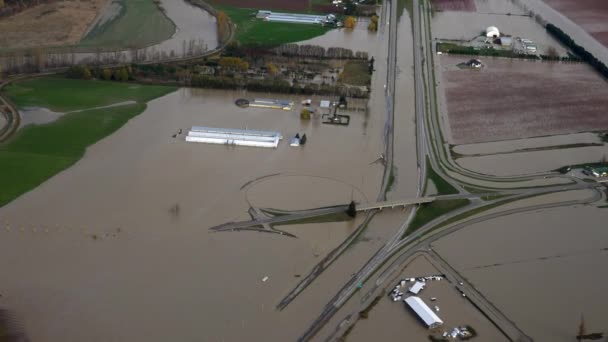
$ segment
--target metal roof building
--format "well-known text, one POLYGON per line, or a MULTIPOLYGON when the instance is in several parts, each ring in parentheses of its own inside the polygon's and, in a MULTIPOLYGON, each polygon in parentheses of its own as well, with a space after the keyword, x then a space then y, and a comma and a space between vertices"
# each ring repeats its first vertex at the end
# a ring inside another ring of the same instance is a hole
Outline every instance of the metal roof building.
POLYGON ((409 290, 409 292, 414 293, 412 294, 417 294, 425 287, 425 283, 417 281, 409 290))
POLYGON ((232 129, 214 128, 197 126, 193 126, 191 130, 185 138, 187 142, 197 142, 215 144, 258 147, 276 148, 277 147, 282 136, 279 132, 232 129))
POLYGON ((442 325, 443 321, 417 296, 411 296, 403 300, 418 316, 427 326, 430 329, 438 327, 442 325))

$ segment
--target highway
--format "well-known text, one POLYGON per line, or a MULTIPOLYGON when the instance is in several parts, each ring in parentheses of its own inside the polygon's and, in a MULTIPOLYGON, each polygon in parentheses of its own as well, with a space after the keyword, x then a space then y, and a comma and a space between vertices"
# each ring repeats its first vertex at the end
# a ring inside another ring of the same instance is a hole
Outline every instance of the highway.
MULTIPOLYGON (((532 341, 526 334, 487 300, 484 296, 468 283, 444 260, 428 249, 431 242, 464 227, 481 221, 533 210, 592 203, 602 198, 598 183, 586 183, 571 177, 552 174, 542 174, 516 178, 510 188, 492 194, 505 197, 484 202, 479 197, 484 195, 473 196, 455 179, 449 176, 461 171, 448 164, 438 120, 430 117, 438 112, 434 101, 425 100, 435 98, 435 86, 433 76, 433 50, 430 43, 427 47, 425 42, 431 42, 430 32, 425 28, 431 28, 426 13, 428 8, 414 0, 413 22, 414 48, 414 72, 416 99, 416 118, 418 177, 417 198, 422 196, 426 179, 427 158, 436 173, 460 192, 454 198, 469 198, 473 200, 470 205, 437 218, 419 229, 414 233, 402 239, 415 211, 410 216, 393 236, 368 261, 353 277, 349 279, 327 304, 320 314, 300 337, 299 341, 310 341, 323 327, 363 285, 389 261, 394 258, 404 261, 424 248, 440 268, 445 270, 452 282, 462 283, 461 290, 469 294, 471 302, 489 318, 505 336, 514 341, 532 341), (487 206, 491 206, 540 195, 588 188, 595 194, 588 199, 577 201, 568 201, 507 210, 483 216, 477 215, 472 219, 435 229, 440 225, 457 216, 487 206), (567 178, 570 183, 531 188, 522 187, 516 182, 545 179, 547 175, 558 178, 567 178), (448 165, 449 174, 442 169, 448 165)), ((387 103, 391 104, 394 99, 395 85, 394 80, 396 61, 395 52, 397 41, 396 33, 397 19, 396 7, 393 1, 387 1, 391 6, 389 34, 390 47, 389 51, 387 91, 387 103)), ((356 322, 356 312, 348 312, 335 330, 331 329, 332 333, 327 340, 335 339, 338 332, 343 331, 356 322)), ((462 173, 460 178, 475 182, 475 179, 505 181, 497 177, 477 175, 467 171, 462 173)), ((362 306, 382 287, 385 278, 380 276, 369 292, 362 297, 362 306)), ((390 112, 395 109, 390 105, 390 112)), ((389 166, 391 159, 387 159, 389 166)))

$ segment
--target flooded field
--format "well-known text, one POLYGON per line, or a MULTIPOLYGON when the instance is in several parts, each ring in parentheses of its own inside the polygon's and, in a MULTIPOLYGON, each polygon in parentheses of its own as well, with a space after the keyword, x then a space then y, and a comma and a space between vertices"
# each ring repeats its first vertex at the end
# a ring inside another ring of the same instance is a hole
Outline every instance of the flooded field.
MULTIPOLYGON (((429 333, 440 334, 444 331, 450 331, 455 327, 465 325, 471 325, 479 334, 476 339, 483 341, 508 341, 474 306, 461 296, 460 292, 448 280, 444 280, 427 282, 427 287, 420 294, 421 299, 432 308, 436 306, 440 309, 436 313, 444 322, 443 326, 433 330, 427 330, 411 310, 403 301, 393 302, 389 295, 384 295, 378 303, 370 312, 368 319, 360 319, 353 330, 348 336, 348 341, 370 341, 374 340, 383 341, 421 341, 428 340, 429 333), (430 301, 430 298, 436 298, 436 301, 430 301)), ((418 256, 407 262, 402 271, 389 282, 389 292, 397 282, 404 278, 436 275, 440 272, 423 256, 418 256)), ((412 286, 411 282, 406 286, 412 286)))
POLYGON ((359 18, 354 29, 346 29, 344 28, 331 30, 320 36, 307 40, 296 43, 302 45, 318 45, 326 48, 337 47, 341 47, 355 51, 364 51, 369 52, 370 56, 375 54, 374 52, 379 47, 380 41, 378 38, 378 33, 372 32, 367 29, 370 20, 366 18, 359 18))
POLYGON ((547 63, 499 58, 482 58, 484 66, 482 70, 458 69, 456 65, 466 59, 461 56, 442 56, 439 60, 441 67, 441 82, 446 93, 447 109, 451 131, 451 144, 465 144, 550 135, 603 130, 608 129, 608 118, 603 114, 603 110, 608 107, 608 90, 605 86, 605 81, 586 64, 578 63, 547 63))
POLYGON ((543 1, 579 25, 593 37, 608 48, 608 3, 604 0, 588 0, 584 1, 576 0, 545 0, 543 1))
POLYGON ((475 144, 458 145, 453 147, 453 151, 464 156, 474 155, 503 154, 501 153, 521 152, 525 150, 549 148, 557 148, 565 146, 590 145, 603 144, 598 134, 592 133, 578 133, 574 134, 560 135, 522 139, 499 141, 475 144))
POLYGON ((570 165, 599 162, 608 156, 608 146, 594 146, 592 147, 586 147, 566 149, 559 149, 531 152, 525 152, 460 158, 456 159, 457 163, 466 169, 484 174, 500 176, 507 176, 529 174, 552 171, 564 166, 570 165))
POLYGON ((545 29, 532 18, 530 18, 522 8, 511 1, 501 1, 497 0, 485 1, 476 0, 475 5, 476 11, 436 11, 432 17, 432 25, 433 37, 444 40, 469 41, 485 33, 485 29, 490 26, 497 26, 501 34, 533 40, 537 45, 540 53, 547 53, 548 48, 553 48, 561 55, 566 55, 566 49, 548 34, 545 29))
MULTIPOLYGON (((84 158, 73 167, 0 209, 2 266, 6 270, 0 278, 3 304, 25 318, 26 329, 33 340, 89 340, 93 336, 102 340, 132 340, 141 338, 143 330, 147 340, 166 340, 174 336, 197 340, 209 337, 234 341, 253 336, 282 340, 294 337, 308 322, 291 318, 294 312, 281 315, 272 308, 286 290, 297 282, 295 275, 308 271, 324 251, 335 246, 315 242, 329 238, 337 243, 356 227, 355 221, 335 223, 320 228, 310 224, 290 227, 289 231, 297 235, 300 230, 307 230, 299 239, 256 233, 208 233, 208 227, 230 221, 248 219, 248 201, 273 208, 304 209, 317 202, 323 205, 348 203, 352 198, 376 198, 382 175, 382 166, 373 162, 382 151, 383 113, 352 112, 349 127, 323 125, 317 118, 307 122, 300 121, 299 112, 252 108, 241 109, 232 104, 236 98, 270 97, 287 98, 283 95, 220 92, 203 90, 182 89, 177 92, 151 102, 147 110, 110 137, 89 148, 84 158), (170 137, 181 128, 186 130, 192 125, 273 130, 281 131, 285 137, 278 149, 234 147, 190 143, 170 137), (300 148, 289 147, 285 140, 299 132, 308 134, 308 143, 300 148), (240 189, 244 184, 264 176, 269 176, 266 181, 251 187, 248 195, 240 189), (292 185, 283 176, 298 176, 292 185), (268 335, 278 321, 282 328, 268 335), (270 282, 261 283, 263 276, 270 276, 270 282), (178 214, 170 209, 178 206, 178 214), (242 292, 245 283, 249 291, 242 292)), ((312 318, 325 298, 322 294, 299 308, 297 314, 308 311, 312 318)))
MULTIPOLYGON (((167 0, 159 0, 165 11, 165 15, 176 25, 176 31, 171 38, 160 43, 137 50, 125 50, 100 53, 92 52, 92 48, 86 52, 51 52, 45 56, 48 63, 57 63, 68 60, 78 63, 91 63, 100 62, 109 64, 116 63, 131 63, 137 55, 137 59, 141 61, 158 61, 172 58, 199 55, 207 51, 215 49, 218 45, 217 36, 217 27, 215 17, 199 7, 194 6, 182 0, 175 1, 167 0)), ((0 66, 13 67, 21 63, 10 56, 0 56, 0 66)))
MULTIPOLYGON (((602 332, 605 327, 604 319, 608 305, 603 284, 606 280, 606 273, 602 271, 608 264, 608 232, 605 228, 605 222, 608 217, 608 210, 587 206, 575 206, 566 208, 540 210, 507 216, 473 225, 443 238, 434 244, 433 248, 511 319, 531 337, 539 341, 570 341, 576 334, 581 314, 584 314, 587 332, 602 332), (467 253, 461 253, 466 247, 467 253)), ((581 198, 579 192, 552 195, 553 199, 540 198, 525 200, 530 204, 535 204, 581 198)))
POLYGON ((432 8, 436 11, 461 11, 474 12, 476 11, 475 2, 474 0, 432 0, 432 8))
POLYGON ((54 112, 46 108, 35 107, 23 108, 25 109, 20 110, 20 128, 25 126, 29 124, 43 124, 52 122, 56 120, 61 117, 63 113, 54 112))

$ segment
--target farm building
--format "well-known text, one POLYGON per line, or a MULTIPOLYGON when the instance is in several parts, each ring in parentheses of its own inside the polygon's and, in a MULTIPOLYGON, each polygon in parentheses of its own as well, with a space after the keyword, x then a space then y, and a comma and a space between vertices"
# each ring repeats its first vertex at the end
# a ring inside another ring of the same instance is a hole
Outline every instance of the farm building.
POLYGON ((500 37, 500 33, 497 27, 493 26, 488 26, 490 27, 486 28, 486 37, 492 38, 496 38, 500 37))
POLYGON ((417 295, 420 291, 424 289, 425 285, 423 282, 421 282, 417 281, 409 290, 409 292, 410 292, 417 295))
POLYGON ((403 300, 418 316, 427 326, 430 330, 431 329, 441 326, 443 322, 419 297, 415 296, 411 296, 403 300))
POLYGON ((290 23, 311 24, 332 24, 336 22, 336 18, 333 14, 325 15, 314 15, 291 13, 285 13, 273 12, 265 10, 261 10, 257 12, 256 17, 267 21, 278 22, 290 23))
POLYGON ((249 104, 250 107, 269 108, 274 109, 291 110, 295 102, 286 100, 268 99, 255 99, 251 102, 249 104))
POLYGON ((501 37, 500 40, 501 45, 504 47, 508 47, 512 46, 513 42, 511 37, 501 37))
POLYGON ((244 130, 238 129, 212 128, 209 127, 193 126, 186 138, 186 141, 191 142, 197 142, 213 144, 244 146, 259 147, 276 148, 282 136, 279 132, 267 131, 244 130))

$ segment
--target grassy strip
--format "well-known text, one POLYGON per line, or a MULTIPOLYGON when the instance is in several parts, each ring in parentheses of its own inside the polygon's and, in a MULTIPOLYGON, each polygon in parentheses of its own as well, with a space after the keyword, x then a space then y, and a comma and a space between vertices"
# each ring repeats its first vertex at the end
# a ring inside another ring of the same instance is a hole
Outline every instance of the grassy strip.
POLYGON ((149 46, 171 38, 176 29, 175 25, 163 12, 162 8, 155 1, 147 0, 121 0, 122 7, 121 12, 117 17, 101 26, 96 26, 78 45, 82 47, 98 47, 118 49, 124 49, 149 46))
POLYGON ((462 207, 467 205, 471 202, 466 199, 456 199, 452 200, 439 200, 426 204, 422 204, 416 213, 416 215, 410 224, 405 234, 407 236, 434 219, 462 207))
POLYGON ((62 112, 104 106, 126 101, 146 102, 174 90, 174 88, 162 86, 146 86, 134 84, 91 80, 76 80, 63 78, 55 76, 27 80, 9 85, 3 89, 3 93, 14 103, 19 107, 29 107, 33 106, 44 107, 58 112, 62 112))
POLYGON ((427 160, 426 162, 428 166, 427 169, 427 179, 430 179, 434 184, 436 188, 439 195, 457 194, 458 190, 449 183, 435 172, 431 166, 429 159, 427 155, 427 160))
MULTIPOLYGON (((0 208, 19 196, 35 188, 51 177, 71 166, 83 156, 87 147, 116 131, 130 119, 144 111, 147 105, 141 101, 133 104, 104 109, 88 110, 64 115, 57 121, 43 125, 29 125, 23 128, 7 143, 0 146, 0 168, 2 172, 0 179, 0 208)), ((124 90, 123 84, 106 82, 65 80, 67 84, 58 81, 56 85, 48 78, 25 81, 9 89, 14 90, 10 94, 13 101, 21 106, 32 103, 49 105, 53 108, 85 109, 78 103, 95 104, 102 104, 110 99, 119 100, 148 100, 175 90, 170 87, 155 87, 139 86, 137 96, 130 96, 128 91, 122 97, 117 94, 109 97, 103 97, 113 87, 124 90), (84 101, 74 94, 97 95, 102 98, 97 101, 84 101), (87 92, 74 88, 77 83, 89 90, 87 92), (64 94, 59 98, 47 97, 58 92, 64 94), (41 97, 37 99, 29 92, 34 92, 41 97), (86 82, 97 86, 83 86, 86 82), (29 87, 24 87, 22 83, 27 83, 29 87)))
POLYGON ((235 41, 244 46, 256 46, 271 47, 310 39, 322 35, 332 29, 318 25, 285 23, 269 22, 254 18, 256 9, 248 8, 239 8, 223 5, 216 8, 227 14, 232 22, 236 27, 235 41))

